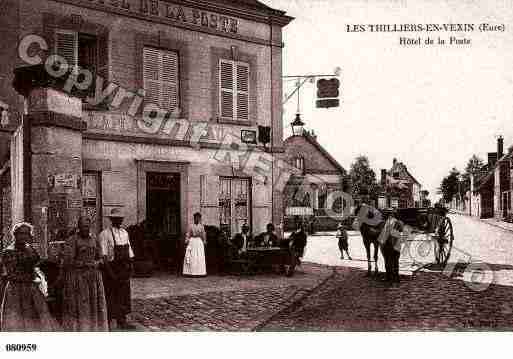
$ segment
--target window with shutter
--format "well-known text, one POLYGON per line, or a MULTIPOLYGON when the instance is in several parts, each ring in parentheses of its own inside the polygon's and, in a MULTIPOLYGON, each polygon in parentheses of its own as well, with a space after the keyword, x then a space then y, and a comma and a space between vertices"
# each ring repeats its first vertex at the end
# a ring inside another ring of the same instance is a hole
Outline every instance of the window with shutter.
POLYGON ((245 121, 249 120, 249 77, 250 71, 248 63, 226 60, 220 60, 219 71, 219 96, 220 114, 221 118, 228 120, 234 120, 245 121))
POLYGON ((76 68, 78 65, 78 33, 73 31, 57 30, 55 33, 55 38, 56 54, 62 56, 67 61, 68 65, 76 68))
POLYGON ((145 47, 143 51, 143 72, 145 95, 146 101, 154 104, 167 111, 171 111, 179 107, 179 66, 178 53, 173 51, 161 50, 145 47))

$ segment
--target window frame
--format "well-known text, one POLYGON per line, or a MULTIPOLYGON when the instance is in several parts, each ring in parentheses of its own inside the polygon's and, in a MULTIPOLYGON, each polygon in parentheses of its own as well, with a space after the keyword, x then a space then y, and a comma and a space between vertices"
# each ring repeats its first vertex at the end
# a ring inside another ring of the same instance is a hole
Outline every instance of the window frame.
POLYGON ((244 123, 251 124, 251 64, 245 61, 231 60, 223 58, 218 59, 218 87, 217 91, 218 95, 218 114, 220 120, 228 123, 232 122, 237 123, 244 123), (222 86, 222 64, 224 63, 231 64, 232 68, 232 87, 229 92, 233 94, 233 102, 232 113, 233 117, 223 117, 222 96, 223 91, 228 92, 228 89, 224 89, 222 86), (241 65, 247 67, 247 91, 242 91, 238 89, 237 74, 237 67, 241 65), (238 97, 239 93, 245 94, 247 97, 247 118, 240 118, 238 108, 238 97))
MULTIPOLYGON (((219 176, 219 188, 218 201, 226 200, 226 198, 221 198, 221 194, 223 189, 223 182, 229 184, 228 186, 229 194, 228 199, 230 206, 225 208, 229 208, 229 233, 231 238, 236 233, 237 219, 236 215, 237 213, 236 209, 237 205, 234 190, 237 181, 244 183, 247 191, 246 196, 246 207, 247 211, 246 222, 250 228, 250 233, 252 229, 252 222, 253 210, 252 197, 253 185, 250 177, 226 176, 219 176)), ((223 215, 221 206, 223 205, 219 204, 219 218, 218 220, 220 229, 228 224, 220 223, 223 215)))
POLYGON ((159 80, 150 80, 154 82, 159 82, 160 90, 159 103, 153 105, 159 105, 157 106, 168 113, 171 113, 178 108, 181 112, 183 110, 181 106, 182 98, 181 89, 181 67, 182 67, 180 50, 175 49, 171 49, 148 45, 142 45, 142 60, 141 62, 142 66, 141 70, 142 78, 142 87, 145 93, 144 100, 145 104, 153 103, 146 99, 146 82, 147 81, 145 74, 145 61, 144 63, 145 51, 146 49, 150 49, 159 52, 160 57, 159 61, 159 80), (163 80, 160 80, 162 76, 163 72, 163 65, 162 54, 165 53, 174 53, 176 56, 176 64, 177 62, 176 71, 176 107, 172 109, 163 108, 162 104, 162 92, 163 80))

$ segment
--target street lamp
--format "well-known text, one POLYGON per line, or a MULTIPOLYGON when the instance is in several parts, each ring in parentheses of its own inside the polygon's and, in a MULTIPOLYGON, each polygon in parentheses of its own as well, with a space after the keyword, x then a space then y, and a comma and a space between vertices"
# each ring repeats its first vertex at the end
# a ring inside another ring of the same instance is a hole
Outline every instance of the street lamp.
POLYGON ((291 124, 292 132, 294 136, 300 136, 303 134, 304 128, 304 124, 301 119, 299 113, 297 113, 295 118, 293 122, 291 124))

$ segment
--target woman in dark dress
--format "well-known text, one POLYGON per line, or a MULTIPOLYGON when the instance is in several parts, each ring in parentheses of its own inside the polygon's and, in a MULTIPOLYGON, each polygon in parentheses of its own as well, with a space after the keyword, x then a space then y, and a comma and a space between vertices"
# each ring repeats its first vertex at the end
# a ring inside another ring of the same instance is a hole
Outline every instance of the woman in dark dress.
POLYGON ((1 258, 3 279, 6 283, 0 303, 0 327, 2 331, 55 331, 59 330, 57 323, 50 313, 44 296, 36 279, 35 269, 39 261, 39 255, 30 245, 33 235, 33 226, 25 221, 14 226, 13 233, 15 240, 14 246, 5 250, 1 258))
POLYGON ((78 231, 68 238, 64 255, 64 261, 63 274, 64 280, 63 303, 63 316, 62 323, 65 331, 108 331, 107 307, 102 276, 99 266, 101 262, 99 248, 95 239, 90 233, 90 222, 88 218, 80 217, 78 225, 78 231))

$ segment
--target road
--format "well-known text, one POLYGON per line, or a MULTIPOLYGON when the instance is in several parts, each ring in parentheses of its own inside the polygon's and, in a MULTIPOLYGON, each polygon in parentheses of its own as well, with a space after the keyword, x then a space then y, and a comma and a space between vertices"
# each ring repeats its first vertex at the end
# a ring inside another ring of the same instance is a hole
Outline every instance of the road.
MULTIPOLYGON (((261 330, 446 330, 513 329, 513 233, 492 226, 472 218, 458 215, 450 215, 454 228, 455 240, 449 264, 443 272, 436 266, 428 266, 413 275, 418 263, 427 264, 435 260, 432 251, 418 250, 420 242, 411 242, 412 246, 401 258, 401 285, 391 286, 381 281, 379 277, 369 278, 365 276, 366 263, 361 238, 356 232, 350 232, 349 245, 354 261, 340 259, 336 239, 330 235, 310 236, 304 260, 337 266, 336 274, 299 304, 284 311, 270 320, 261 330)), ((380 267, 383 271, 383 262, 380 255, 380 267)))

